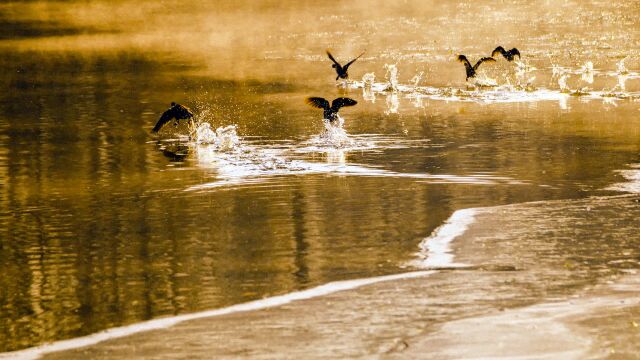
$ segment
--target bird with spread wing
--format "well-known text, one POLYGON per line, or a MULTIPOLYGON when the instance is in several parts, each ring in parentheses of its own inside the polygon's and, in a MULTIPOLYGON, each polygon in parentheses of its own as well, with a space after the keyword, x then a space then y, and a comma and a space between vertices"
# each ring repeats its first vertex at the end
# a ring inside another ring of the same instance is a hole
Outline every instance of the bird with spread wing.
POLYGON ((336 71, 337 74, 336 81, 340 79, 340 78, 345 79, 349 78, 348 77, 348 70, 349 66, 362 56, 365 52, 362 53, 358 56, 352 60, 347 63, 343 66, 338 63, 329 51, 330 50, 326 50, 326 52, 329 58, 333 63, 332 66, 336 71))
POLYGON ((497 46, 493 51, 491 55, 492 57, 498 54, 502 54, 502 55, 506 60, 510 62, 513 61, 515 56, 518 56, 518 58, 521 58, 520 52, 517 48, 513 48, 510 50, 506 50, 501 46, 497 46))
POLYGON ((179 120, 186 119, 192 119, 194 115, 191 109, 183 105, 172 102, 170 108, 163 113, 152 130, 153 133, 157 133, 164 125, 174 119, 174 126, 178 126, 179 120))
POLYGON ((338 112, 340 108, 344 107, 353 106, 358 102, 350 98, 344 97, 340 97, 333 100, 331 104, 326 99, 319 97, 310 97, 305 100, 307 104, 317 108, 323 109, 324 111, 323 115, 325 120, 326 118, 331 123, 338 119, 338 112))
POLYGON ((471 64, 465 55, 459 55, 457 58, 458 61, 464 64, 466 71, 466 79, 472 78, 476 76, 476 72, 479 66, 486 61, 493 62, 497 61, 494 58, 490 57, 484 57, 477 61, 475 65, 472 66, 471 64))

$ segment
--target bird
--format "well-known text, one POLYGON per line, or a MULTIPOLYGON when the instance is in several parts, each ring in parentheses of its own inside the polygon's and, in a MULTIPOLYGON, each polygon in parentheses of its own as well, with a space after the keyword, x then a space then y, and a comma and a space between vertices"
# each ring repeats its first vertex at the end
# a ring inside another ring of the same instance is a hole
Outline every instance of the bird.
POLYGON ((484 57, 477 61, 475 65, 472 66, 471 64, 465 55, 458 55, 457 60, 465 65, 466 73, 466 81, 467 79, 475 77, 476 73, 476 71, 480 65, 482 63, 486 61, 491 61, 495 62, 496 60, 494 58, 490 57, 484 57))
POLYGON ((183 105, 172 102, 170 108, 163 113, 158 121, 152 130, 153 133, 157 133, 162 127, 172 119, 176 118, 174 124, 176 127, 181 119, 191 119, 194 115, 191 109, 183 105))
POLYGON ((337 74, 336 81, 340 79, 340 78, 345 79, 349 78, 348 77, 348 67, 352 64, 363 55, 364 55, 365 52, 364 52, 349 62, 342 66, 338 63, 329 51, 330 50, 326 50, 326 52, 329 58, 334 64, 332 64, 332 66, 336 71, 337 74))
POLYGON ((314 107, 324 109, 323 118, 329 120, 330 123, 338 119, 338 112, 341 107, 354 106, 358 102, 350 98, 345 97, 341 97, 334 99, 330 105, 328 100, 320 97, 310 97, 306 99, 306 103, 314 107))
POLYGON ((519 50, 515 48, 513 48, 510 50, 506 51, 502 46, 497 46, 493 51, 491 55, 492 57, 496 55, 497 54, 502 54, 504 58, 508 60, 509 62, 513 61, 515 56, 517 55, 519 59, 521 56, 519 50))

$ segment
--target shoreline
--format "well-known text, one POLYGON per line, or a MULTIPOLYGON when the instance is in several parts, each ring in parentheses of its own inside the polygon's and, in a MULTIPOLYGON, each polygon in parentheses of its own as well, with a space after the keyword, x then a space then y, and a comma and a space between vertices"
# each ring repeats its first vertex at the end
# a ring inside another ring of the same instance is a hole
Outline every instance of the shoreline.
POLYGON ((181 323, 194 320, 211 318, 226 315, 266 309, 281 306, 292 302, 324 296, 337 292, 356 289, 360 287, 383 282, 424 277, 431 275, 436 271, 415 271, 376 277, 332 282, 304 290, 266 298, 250 302, 237 304, 226 307, 170 317, 161 318, 108 329, 85 336, 63 340, 11 352, 0 353, 0 359, 37 359, 47 354, 76 349, 98 344, 102 342, 129 336, 144 332, 169 328, 181 323))
POLYGON ((425 277, 433 274, 438 270, 431 270, 430 267, 450 267, 461 266, 454 263, 450 243, 465 232, 474 219, 475 209, 463 209, 454 212, 448 220, 436 229, 420 243, 421 261, 414 264, 418 270, 389 275, 331 282, 308 289, 225 307, 170 317, 165 317, 113 328, 107 329, 81 337, 67 339, 9 352, 0 353, 0 359, 37 359, 47 354, 64 351, 77 349, 144 332, 169 328, 186 321, 215 317, 235 313, 265 309, 282 305, 295 301, 328 295, 336 292, 356 289, 360 287, 382 282, 425 277))
MULTIPOLYGON (((541 356, 579 358, 593 352, 594 336, 578 324, 598 315, 603 309, 621 311, 627 308, 640 308, 635 287, 624 287, 625 282, 640 283, 635 277, 630 276, 612 285, 589 281, 576 281, 573 269, 557 266, 562 259, 543 259, 536 254, 552 250, 561 252, 560 243, 539 242, 536 234, 552 227, 560 240, 566 238, 562 225, 571 220, 572 226, 590 231, 591 222, 597 221, 599 212, 614 211, 630 206, 634 211, 639 198, 636 194, 576 200, 554 200, 485 208, 459 210, 421 243, 423 264, 437 264, 444 267, 372 278, 334 282, 310 289, 220 309, 148 321, 37 347, 0 354, 0 358, 70 358, 169 357, 177 355, 195 358, 205 356, 267 358, 278 353, 285 357, 353 357, 385 354, 403 357, 431 354, 437 358, 514 356, 524 358, 541 356), (504 338, 502 347, 487 347, 497 336, 504 338), (557 289, 543 286, 550 278, 557 289), (557 335, 553 342, 548 342, 548 332, 557 335), (472 265, 467 267, 455 266, 456 262, 472 265), (531 329, 545 329, 535 333, 531 329)), ((618 226, 601 231, 616 231, 623 235, 635 229, 634 217, 630 217, 626 228, 618 226)))

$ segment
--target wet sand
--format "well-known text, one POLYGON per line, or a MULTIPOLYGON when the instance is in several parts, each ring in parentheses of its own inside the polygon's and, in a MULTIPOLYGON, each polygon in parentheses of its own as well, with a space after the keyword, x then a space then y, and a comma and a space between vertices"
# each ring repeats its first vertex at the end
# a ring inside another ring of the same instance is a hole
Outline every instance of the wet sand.
POLYGON ((623 278, 620 282, 613 285, 599 286, 596 290, 576 295, 566 301, 544 303, 522 308, 511 309, 497 314, 474 317, 447 323, 435 332, 416 339, 411 350, 407 350, 407 355, 416 355, 426 352, 433 358, 443 358, 452 359, 459 358, 472 359, 493 358, 544 359, 581 359, 614 356, 621 358, 634 358, 638 356, 638 346, 640 342, 640 330, 638 324, 640 313, 640 277, 636 275, 623 278))
POLYGON ((45 358, 65 359, 136 358, 344 358, 372 357, 425 358, 598 358, 610 356, 622 358, 638 356, 640 313, 640 278, 628 263, 637 261, 640 196, 633 195, 575 200, 541 202, 477 209, 474 213, 475 221, 452 242, 453 261, 473 266, 420 273, 418 277, 386 281, 253 311, 242 311, 184 322, 168 328, 143 332, 68 351, 47 354, 45 358))

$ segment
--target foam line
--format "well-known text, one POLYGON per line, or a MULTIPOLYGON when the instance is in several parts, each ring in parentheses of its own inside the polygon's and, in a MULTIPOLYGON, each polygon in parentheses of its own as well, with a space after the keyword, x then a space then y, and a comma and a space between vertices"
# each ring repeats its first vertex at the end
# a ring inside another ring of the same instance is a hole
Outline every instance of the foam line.
MULTIPOLYGON (((125 326, 109 329, 86 336, 52 343, 8 353, 0 353, 0 359, 36 359, 46 354, 56 352, 81 348, 147 331, 169 328, 182 322, 199 319, 219 316, 280 306, 295 301, 323 296, 341 291, 349 290, 381 282, 429 276, 437 271, 417 271, 391 275, 367 278, 332 282, 309 289, 217 309, 165 318, 161 318, 125 326)), ((450 243, 465 232, 473 222, 478 209, 464 209, 457 211, 441 226, 434 231, 432 235, 424 239, 420 245, 420 254, 421 260, 411 265, 422 267, 446 267, 455 266, 450 247, 450 243)))
POLYGON ((13 352, 0 353, 0 359, 36 359, 46 354, 89 346, 102 342, 128 336, 147 331, 167 328, 186 321, 225 315, 234 313, 257 310, 279 306, 295 301, 313 298, 330 294, 341 291, 349 290, 381 282, 422 277, 435 273, 435 271, 415 271, 398 274, 368 278, 333 282, 309 289, 235 305, 223 308, 165 318, 161 318, 106 330, 86 336, 52 343, 13 352))
POLYGON ((470 208, 456 211, 446 222, 435 230, 432 235, 426 238, 421 242, 419 255, 420 260, 411 264, 420 267, 434 267, 453 266, 458 265, 453 262, 453 255, 451 251, 450 245, 452 241, 463 234, 474 221, 477 209, 470 208))

